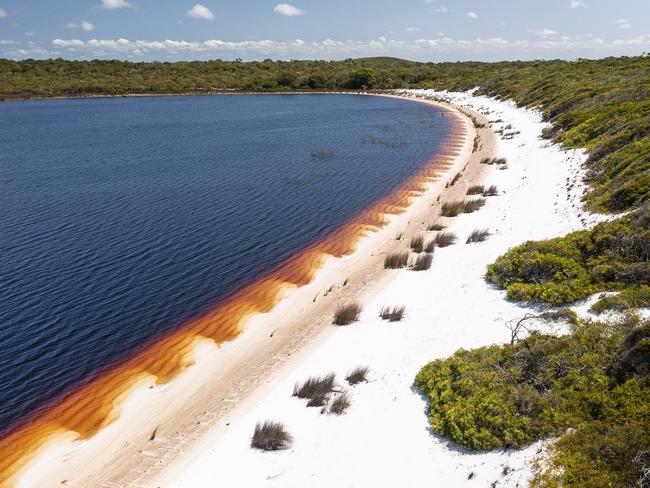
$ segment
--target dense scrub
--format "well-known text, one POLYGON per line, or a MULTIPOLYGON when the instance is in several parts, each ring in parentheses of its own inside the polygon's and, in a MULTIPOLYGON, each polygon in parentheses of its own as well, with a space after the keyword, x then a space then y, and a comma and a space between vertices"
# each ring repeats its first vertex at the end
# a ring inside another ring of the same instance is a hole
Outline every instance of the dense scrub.
POLYGON ((650 283, 650 205, 644 205, 638 211, 613 221, 600 223, 592 229, 570 233, 566 236, 543 241, 529 241, 508 251, 487 268, 487 280, 507 290, 509 299, 548 303, 555 305, 570 303, 599 291, 618 290, 631 286, 650 283))
POLYGON ((598 314, 608 310, 623 311, 628 309, 645 308, 650 307, 650 286, 643 285, 629 287, 623 290, 619 293, 602 297, 592 307, 592 311, 598 314))
MULTIPOLYGON (((535 333, 511 345, 485 347, 471 351, 459 350, 452 357, 431 362, 418 373, 415 383, 429 399, 429 421, 434 431, 469 449, 484 450, 502 447, 522 447, 536 440, 569 432, 551 448, 550 469, 540 470, 535 483, 546 486, 632 486, 640 478, 643 466, 637 458, 650 452, 650 323, 631 318, 617 324, 577 323, 570 335, 557 337, 535 333)), ((650 467, 649 457, 644 466, 650 467)))
POLYGON ((648 198, 650 181, 650 56, 570 61, 526 61, 490 63, 469 62, 457 63, 420 63, 385 57, 335 61, 213 61, 135 63, 115 60, 103 61, 26 60, 22 61, 0 60, 0 97, 145 93, 201 93, 220 90, 299 90, 426 88, 461 90, 479 87, 478 93, 515 100, 519 105, 540 107, 546 120, 553 124, 545 134, 570 147, 586 148, 590 154, 588 162, 589 178, 593 184, 586 198, 593 208, 618 211, 637 206, 648 198))

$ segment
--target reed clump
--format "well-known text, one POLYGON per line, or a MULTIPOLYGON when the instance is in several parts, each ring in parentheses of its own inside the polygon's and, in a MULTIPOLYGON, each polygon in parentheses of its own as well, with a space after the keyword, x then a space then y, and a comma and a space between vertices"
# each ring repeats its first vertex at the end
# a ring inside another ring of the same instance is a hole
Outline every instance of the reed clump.
POLYGON ((416 253, 420 253, 423 251, 424 247, 424 239, 422 235, 418 235, 411 238, 409 245, 412 251, 416 253))
POLYGON ((459 214, 463 212, 464 205, 464 201, 454 201, 452 202, 444 202, 441 208, 441 216, 448 217, 455 217, 459 215, 459 214))
POLYGON ((490 235, 489 230, 484 228, 485 229, 475 229, 468 237, 466 241, 466 243, 470 243, 486 241, 489 236, 490 235))
POLYGON ((392 253, 386 256, 384 260, 384 269, 397 269, 406 267, 408 264, 409 253, 392 253))
MULTIPOLYGON (((337 395, 331 403, 327 412, 327 413, 336 415, 340 415, 344 414, 346 410, 350 407, 351 403, 348 395, 345 391, 337 395)), ((322 412, 325 410, 323 408, 322 412)))
POLYGON ((463 207, 463 213, 471 213, 476 211, 483 207, 486 201, 483 197, 478 199, 470 200, 464 202, 463 207))
POLYGON ((482 195, 485 197, 496 196, 499 194, 498 191, 497 187, 494 185, 492 185, 483 191, 482 195))
POLYGON ((338 325, 348 325, 358 320, 359 315, 362 309, 359 303, 354 302, 344 305, 340 306, 335 312, 333 320, 333 324, 338 325))
POLYGON ((404 315, 405 311, 405 306, 401 305, 399 306, 393 306, 392 308, 389 306, 382 306, 380 312, 380 316, 383 320, 387 320, 390 322, 394 322, 401 321, 404 315))
POLYGON ((418 271, 426 270, 430 269, 432 263, 433 255, 429 253, 424 253, 419 255, 413 265, 413 270, 418 271))
POLYGON ((485 189, 483 185, 472 185, 467 191, 467 195, 478 195, 483 193, 485 189))
POLYGON ((427 227, 428 232, 429 231, 440 231, 445 229, 446 227, 445 225, 435 222, 431 224, 427 227))
POLYGON ((367 376, 369 371, 369 367, 357 367, 346 376, 346 381, 351 385, 355 385, 359 383, 367 381, 367 376))
POLYGON ((253 436, 251 440, 251 447, 254 448, 268 451, 271 450, 277 450, 289 448, 293 440, 292 436, 287 431, 282 423, 270 421, 264 421, 266 422, 256 424, 253 436))
POLYGON ((505 165, 508 161, 504 158, 483 158, 480 162, 481 164, 494 165, 505 165))
POLYGON ((450 232, 442 232, 435 236, 435 242, 436 246, 441 247, 446 247, 454 244, 457 238, 456 235, 450 232))
POLYGON ((295 384, 292 396, 304 399, 310 399, 310 400, 321 397, 327 398, 328 395, 333 391, 335 380, 335 373, 330 373, 326 375, 318 377, 313 377, 309 378, 303 382, 295 384))

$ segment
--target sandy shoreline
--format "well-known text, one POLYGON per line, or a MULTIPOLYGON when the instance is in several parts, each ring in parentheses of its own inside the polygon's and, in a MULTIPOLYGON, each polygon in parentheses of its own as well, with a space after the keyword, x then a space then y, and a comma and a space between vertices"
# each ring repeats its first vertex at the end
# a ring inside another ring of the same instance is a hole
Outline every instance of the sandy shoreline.
MULTIPOLYGON (((323 487, 431 486, 526 486, 532 472, 530 463, 544 447, 543 441, 518 451, 467 452, 430 433, 425 412, 426 402, 413 387, 414 376, 423 365, 434 359, 448 356, 459 348, 471 348, 509 341, 505 323, 531 309, 505 300, 504 293, 484 281, 485 266, 514 245, 526 240, 552 237, 593 224, 598 218, 581 210, 583 151, 565 150, 539 137, 546 125, 537 111, 519 108, 510 103, 464 93, 437 93, 421 89, 404 93, 408 96, 443 98, 485 116, 499 136, 494 147, 497 156, 508 158, 505 166, 478 165, 478 173, 470 175, 472 165, 444 200, 464 197, 467 187, 477 181, 498 186, 498 196, 489 197, 481 211, 442 220, 459 239, 455 245, 435 250, 432 269, 422 272, 402 270, 359 297, 364 307, 359 321, 347 327, 331 328, 310 344, 285 368, 278 370, 264 387, 249 395, 224 420, 226 428, 212 431, 182 453, 155 478, 143 478, 140 486, 165 487, 258 486, 284 488, 323 487), (306 408, 305 401, 291 397, 294 384, 309 377, 335 372, 338 389, 348 392, 352 404, 344 416, 322 415, 319 408, 306 408), (255 423, 269 419, 283 422, 295 440, 288 450, 266 453, 250 449, 249 442, 255 423), (406 316, 401 323, 388 323, 377 316, 382 305, 406 305, 406 316), (369 382, 349 387, 343 377, 358 365, 370 368, 369 382), (465 238, 474 228, 490 228, 489 240, 475 244, 465 244, 465 238)), ((412 220, 409 232, 425 233, 424 228, 438 212, 434 206, 425 220, 412 220)))
MULTIPOLYGON (((335 330, 330 323, 333 309, 343 301, 357 299, 363 303, 384 288, 396 275, 383 269, 383 255, 391 250, 403 248, 404 242, 395 240, 396 234, 403 233, 405 239, 418 232, 422 221, 435 215, 436 200, 452 177, 467 166, 462 181, 478 178, 484 169, 478 165, 478 159, 490 153, 490 129, 482 129, 486 147, 473 155, 472 164, 468 165, 474 134, 470 123, 463 117, 466 134, 456 134, 456 140, 463 148, 445 166, 443 173, 435 180, 426 174, 422 181, 424 193, 417 195, 405 212, 389 216, 388 223, 359 241, 354 253, 337 258, 327 257, 312 282, 298 288, 284 289, 286 296, 271 312, 253 315, 246 324, 244 333, 233 342, 217 348, 212 341, 197 339, 191 346, 193 357, 184 360, 197 363, 167 384, 156 386, 156 378, 145 372, 135 378, 115 404, 120 405, 119 418, 86 440, 73 442, 74 433, 63 430, 53 436, 49 447, 45 449, 7 483, 22 486, 135 486, 146 486, 170 462, 189 452, 207 435, 217 435, 227 427, 223 421, 236 405, 239 409, 264 393, 273 382, 292 369, 335 330)), ((461 194, 460 187, 456 185, 445 190, 450 193, 461 194)))
POLYGON ((177 96, 181 97, 204 96, 227 95, 299 95, 332 94, 369 95, 390 95, 390 91, 372 90, 365 91, 361 90, 296 90, 258 91, 234 90, 208 90, 201 92, 155 93, 137 93, 115 94, 82 94, 78 95, 22 96, 0 96, 0 102, 22 101, 33 100, 67 100, 90 99, 129 98, 152 97, 172 97, 177 96))

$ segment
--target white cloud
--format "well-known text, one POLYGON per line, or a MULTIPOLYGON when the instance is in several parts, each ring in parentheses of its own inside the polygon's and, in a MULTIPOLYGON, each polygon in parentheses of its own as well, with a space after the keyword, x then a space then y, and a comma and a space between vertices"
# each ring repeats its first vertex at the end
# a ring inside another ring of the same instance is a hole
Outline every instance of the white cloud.
POLYGON ((406 27, 405 30, 407 32, 416 32, 420 30, 418 27, 406 27))
POLYGON ((286 3, 280 3, 275 6, 273 10, 274 12, 284 16, 299 16, 304 14, 304 11, 298 8, 293 5, 286 3))
POLYGON ((87 21, 84 20, 79 23, 66 23, 66 27, 72 29, 81 29, 88 32, 94 30, 95 26, 91 23, 87 21))
POLYGON ((101 7, 105 9, 111 10, 131 7, 131 5, 128 1, 124 0, 102 0, 102 2, 101 7))
POLYGON ((187 16, 195 19, 214 20, 215 16, 210 9, 200 4, 196 4, 189 10, 188 10, 186 14, 187 16))
POLYGON ((584 0, 570 0, 570 8, 582 8, 586 7, 586 2, 585 4, 584 0))
POLYGON ((627 19, 623 18, 619 19, 615 22, 615 23, 619 29, 626 30, 628 30, 632 28, 631 24, 627 19))
POLYGON ((0 18, 4 18, 8 16, 7 11, 2 8, 0 8, 0 18))
POLYGON ((557 31, 551 29, 545 28, 543 29, 530 31, 541 37, 546 38, 556 36, 559 34, 557 31))
POLYGON ((473 11, 469 11, 467 14, 467 17, 474 19, 477 19, 479 17, 477 13, 473 11))
POLYGON ((441 7, 437 7, 432 10, 432 13, 445 13, 449 11, 447 7, 443 6, 439 6, 441 7))
POLYGON ((15 41, 11 40, 4 40, 0 39, 0 45, 10 45, 15 44, 15 41))
POLYGON ((558 37, 538 40, 491 38, 458 39, 442 36, 429 39, 398 40, 381 37, 370 41, 336 40, 328 39, 310 42, 299 39, 284 41, 262 40, 227 41, 215 39, 203 41, 165 40, 152 41, 120 39, 93 39, 86 41, 75 39, 54 39, 51 45, 75 57, 103 57, 123 56, 159 59, 165 55, 180 55, 186 59, 191 52, 197 57, 243 57, 249 59, 262 59, 268 57, 279 59, 304 58, 339 59, 343 57, 392 55, 415 58, 430 59, 434 56, 461 59, 480 55, 504 57, 520 57, 529 53, 547 53, 555 58, 564 53, 570 58, 585 50, 595 51, 606 54, 632 54, 640 52, 650 43, 650 33, 632 38, 607 41, 591 36, 558 37))

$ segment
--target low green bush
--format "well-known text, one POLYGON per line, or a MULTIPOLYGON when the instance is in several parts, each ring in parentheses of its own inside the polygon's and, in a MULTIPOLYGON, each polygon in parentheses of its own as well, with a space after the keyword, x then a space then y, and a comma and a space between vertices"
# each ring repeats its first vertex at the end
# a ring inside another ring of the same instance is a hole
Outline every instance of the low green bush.
POLYGON ((650 282, 650 266, 648 259, 650 252, 650 207, 645 205, 637 211, 627 216, 612 221, 600 223, 591 230, 574 232, 562 237, 541 241, 530 241, 512 249, 488 266, 486 279, 507 291, 509 299, 521 301, 542 302, 557 305, 570 303, 588 296, 598 291, 615 290, 650 282))
POLYGON ((650 286, 644 285, 640 285, 625 289, 615 295, 609 295, 598 300, 592 307, 592 311, 599 314, 607 310, 623 311, 629 309, 650 307, 650 286))
POLYGON ((433 361, 422 368, 416 377, 415 384, 427 397, 429 422, 434 432, 472 450, 485 450, 510 447, 519 448, 539 439, 562 436, 549 450, 550 461, 539 468, 534 483, 539 486, 635 486, 642 469, 634 460, 639 453, 650 452, 650 322, 641 323, 634 317, 611 324, 585 322, 574 325, 570 334, 558 337, 536 333, 511 345, 485 347, 469 351, 461 349, 448 358, 433 361))

